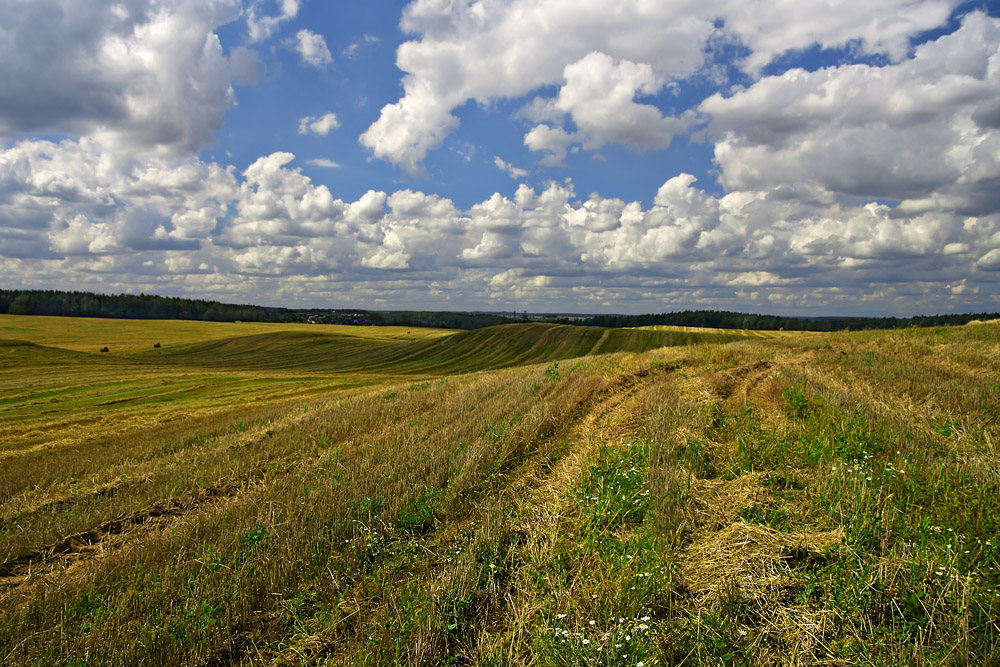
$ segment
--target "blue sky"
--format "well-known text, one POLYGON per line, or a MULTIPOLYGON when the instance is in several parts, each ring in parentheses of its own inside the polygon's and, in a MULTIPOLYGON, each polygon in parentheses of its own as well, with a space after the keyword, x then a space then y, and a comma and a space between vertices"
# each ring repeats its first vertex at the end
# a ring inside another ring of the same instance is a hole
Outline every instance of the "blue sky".
MULTIPOLYGON (((307 65, 287 38, 259 51, 261 59, 260 82, 237 88, 238 106, 230 111, 216 141, 199 151, 203 160, 233 163, 242 170, 263 154, 278 151, 294 152, 299 167, 316 182, 336 188, 337 197, 356 199, 372 188, 390 191, 402 188, 422 189, 451 199, 464 209, 522 181, 542 187, 549 181, 571 177, 580 195, 605 191, 621 198, 651 201, 665 174, 684 171, 706 175, 712 166, 712 146, 706 142, 691 143, 686 136, 677 137, 673 150, 639 151, 612 144, 601 151, 607 162, 583 152, 567 156, 566 166, 547 168, 538 165, 538 158, 522 142, 532 123, 518 112, 538 94, 556 95, 558 85, 541 87, 526 95, 483 102, 469 101, 453 111, 461 123, 442 145, 423 160, 424 171, 414 175, 383 160, 369 160, 372 152, 357 141, 385 105, 399 100, 401 71, 395 65, 396 47, 408 38, 397 25, 406 2, 344 3, 305 2, 281 33, 293 36, 301 29, 321 30, 333 62, 321 67, 307 65), (316 116, 334 112, 341 126, 324 136, 298 133, 298 121, 304 114, 316 116), (526 177, 513 180, 496 166, 495 157, 530 172, 526 177), (323 159, 337 163, 336 173, 308 162, 323 159)), ((675 92, 664 90, 642 97, 643 102, 666 109, 689 110, 718 87, 695 79, 675 92)), ((245 27, 237 21, 221 27, 218 34, 224 45, 237 46, 245 42, 245 27)))
POLYGON ((412 308, 625 313, 710 308, 789 314, 901 314, 1000 310, 1000 9, 995 3, 934 0, 774 1, 765 14, 738 0, 618 0, 427 0, 348 3, 313 0, 0 0, 0 103, 0 287, 153 293, 300 307, 412 308))

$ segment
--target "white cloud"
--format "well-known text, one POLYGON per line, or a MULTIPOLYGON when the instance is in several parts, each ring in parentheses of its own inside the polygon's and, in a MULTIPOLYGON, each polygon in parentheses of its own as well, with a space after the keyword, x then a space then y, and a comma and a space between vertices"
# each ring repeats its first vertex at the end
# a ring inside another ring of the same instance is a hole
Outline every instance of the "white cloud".
POLYGON ((311 31, 307 29, 301 29, 296 35, 296 49, 304 63, 320 69, 324 68, 333 62, 332 56, 330 52, 323 36, 311 31))
POLYGON ((339 168, 342 166, 340 164, 326 158, 320 158, 307 161, 307 163, 316 166, 326 168, 339 168))
POLYGON ((514 180, 522 179, 528 175, 527 171, 523 169, 515 167, 498 156, 494 156, 494 164, 502 171, 509 175, 514 180))
POLYGON ((302 237, 321 236, 333 232, 335 223, 343 214, 345 206, 339 199, 335 199, 325 186, 313 186, 310 180, 297 169, 287 169, 286 165, 296 158, 293 154, 280 152, 259 158, 243 172, 244 180, 240 187, 240 195, 236 207, 237 213, 226 236, 227 242, 242 248, 278 243, 286 246, 288 241, 302 237))
POLYGON ((60 142, 26 141, 0 152, 0 230, 21 229, 17 246, 19 256, 44 257, 53 252, 72 255, 158 249, 192 249, 211 236, 217 225, 229 215, 229 205, 238 195, 232 171, 213 163, 206 164, 194 158, 122 157, 90 139, 60 142))
POLYGON ((830 4, 822 1, 778 0, 764 12, 740 0, 685 0, 659 3, 646 0, 622 0, 611 11, 604 0, 515 0, 503 3, 414 0, 404 12, 401 28, 417 37, 399 46, 396 65, 405 72, 402 98, 386 107, 360 140, 375 156, 417 173, 428 152, 438 146, 459 122, 451 112, 470 99, 485 103, 501 98, 517 98, 543 86, 562 84, 569 68, 597 52, 617 64, 600 72, 593 61, 568 72, 574 76, 563 102, 591 128, 591 141, 623 141, 641 149, 662 147, 679 127, 657 108, 633 102, 635 91, 689 78, 704 65, 709 41, 725 37, 745 45, 751 52, 744 65, 752 73, 782 53, 816 44, 825 47, 853 45, 862 53, 880 53, 899 61, 907 52, 910 37, 943 24, 958 0, 884 0, 830 4), (601 78, 615 89, 615 98, 587 116, 584 100, 597 100, 589 84, 601 78), (627 121, 653 121, 649 132, 608 116, 610 108, 625 109, 627 121))
POLYGON ((744 66, 752 72, 767 64, 776 56, 788 51, 804 49, 815 44, 825 48, 833 48, 855 43, 863 53, 883 54, 895 61, 903 59, 909 50, 911 37, 945 24, 954 8, 960 4, 958 0, 875 0, 868 2, 831 3, 827 2, 803 2, 795 0, 778 0, 770 4, 766 13, 746 3, 735 0, 727 3, 723 14, 727 31, 738 36, 752 50, 744 66))
POLYGON ((362 229, 373 224, 384 215, 387 196, 385 192, 370 190, 357 201, 348 205, 344 218, 358 229, 362 229))
POLYGON ((976 12, 965 17, 960 30, 918 47, 912 59, 884 67, 850 65, 809 72, 794 70, 765 79, 729 97, 714 94, 699 107, 712 118, 710 126, 723 186, 730 189, 768 189, 795 183, 855 196, 907 201, 902 210, 966 209, 971 212, 1000 211, 1000 132, 987 121, 989 105, 1000 97, 1000 20, 976 12))
POLYGON ((976 263, 978 268, 989 271, 1000 271, 1000 248, 994 248, 985 253, 976 263))
POLYGON ((455 307, 483 307, 515 297, 530 310, 549 302, 560 309, 641 310, 687 307, 811 308, 813 312, 871 301, 873 307, 911 312, 957 306, 991 309, 1000 259, 1000 214, 969 216, 953 212, 925 211, 911 215, 885 204, 851 205, 832 197, 786 197, 774 190, 738 190, 719 197, 703 190, 689 173, 669 178, 652 196, 652 206, 594 194, 578 199, 569 180, 536 190, 522 183, 510 197, 497 193, 463 211, 447 198, 408 189, 390 193, 371 191, 354 201, 344 201, 294 167, 294 154, 276 153, 258 158, 243 173, 197 160, 139 156, 123 160, 92 139, 60 142, 26 141, 0 152, 0 280, 44 287, 47 274, 112 291, 127 287, 162 293, 188 293, 229 300, 267 301, 266 294, 283 294, 281 303, 315 303, 311 294, 337 294, 370 305, 377 296, 388 306, 455 307))
POLYGON ((565 82, 556 98, 547 104, 551 110, 569 115, 579 129, 585 149, 597 150, 607 143, 619 143, 639 150, 666 149, 669 145, 673 134, 686 128, 687 124, 677 119, 664 117, 655 106, 634 102, 636 95, 654 95, 667 83, 655 73, 650 65, 631 62, 626 60, 616 61, 604 53, 593 52, 565 67, 565 82))
POLYGON ((378 119, 360 137, 361 143, 371 149, 376 156, 385 158, 412 173, 423 173, 420 163, 430 149, 438 145, 458 123, 458 119, 449 112, 457 104, 446 98, 438 97, 434 91, 426 88, 413 90, 397 103, 384 106, 378 119))
POLYGON ((301 135, 312 133, 322 136, 327 136, 331 130, 336 129, 340 127, 340 123, 336 115, 330 111, 321 115, 311 116, 306 116, 299 119, 298 132, 301 135))
POLYGON ((450 200, 404 189, 389 196, 387 202, 390 211, 376 226, 382 242, 370 250, 362 249, 367 255, 360 263, 365 267, 379 269, 401 270, 406 269, 416 272, 436 271, 445 266, 454 265, 454 257, 460 252, 467 230, 460 220, 459 212, 450 200))
POLYGON ((236 62, 224 55, 215 28, 237 18, 241 9, 238 0, 140 0, 106 7, 73 0, 39 0, 31 2, 5 3, 0 9, 0 116, 0 137, 11 138, 30 132, 50 132, 99 137, 106 143, 130 150, 192 151, 209 141, 221 126, 223 115, 236 104, 230 79, 249 74, 247 52, 242 50, 236 62))
POLYGON ((569 146, 575 140, 574 136, 562 129, 542 124, 536 126, 525 135, 523 144, 533 151, 539 151, 547 153, 540 162, 547 166, 564 166, 569 146))
POLYGON ((57 228, 50 232, 48 236, 52 249, 67 256, 86 254, 101 254, 117 250, 114 231, 105 223, 96 222, 82 215, 78 215, 68 221, 61 221, 57 228))
POLYGON ((267 40, 283 24, 296 17, 300 8, 300 0, 294 0, 253 0, 246 10, 246 20, 248 28, 248 37, 251 43, 267 40), (273 14, 267 13, 269 9, 277 9, 277 13, 273 14))

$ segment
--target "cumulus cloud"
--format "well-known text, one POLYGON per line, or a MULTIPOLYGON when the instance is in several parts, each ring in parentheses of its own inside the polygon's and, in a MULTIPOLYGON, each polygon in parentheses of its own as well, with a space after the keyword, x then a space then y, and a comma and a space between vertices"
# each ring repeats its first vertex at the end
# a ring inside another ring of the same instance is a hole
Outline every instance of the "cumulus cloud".
POLYGON ((324 68, 333 62, 332 56, 330 52, 323 36, 311 31, 307 29, 301 29, 296 35, 296 49, 304 63, 319 69, 324 68))
POLYGON ((258 159, 243 172, 244 181, 240 186, 240 196, 236 205, 237 213, 226 235, 226 241, 237 247, 249 247, 267 245, 278 241, 301 237, 320 236, 331 231, 334 224, 343 212, 343 203, 335 199, 325 186, 313 186, 310 179, 296 169, 285 168, 296 158, 292 153, 279 152, 258 159))
POLYGON ((19 256, 47 257, 53 252, 67 255, 98 254, 136 250, 193 248, 212 234, 218 224, 228 215, 228 204, 236 198, 237 190, 232 171, 213 163, 207 164, 193 158, 174 159, 147 156, 125 159, 93 140, 83 139, 59 142, 26 141, 0 152, 0 222, 5 227, 20 228, 19 256))
POLYGON ((311 133, 323 136, 328 135, 331 130, 336 129, 340 127, 340 123, 336 115, 330 111, 321 115, 311 116, 305 116, 299 120, 298 131, 300 135, 311 133))
POLYGON ((908 215, 897 207, 875 203, 852 205, 834 198, 781 197, 770 190, 737 190, 719 197, 702 189, 690 173, 671 177, 653 194, 651 205, 593 194, 579 199, 569 180, 536 189, 522 184, 509 196, 497 193, 463 211, 447 198, 408 189, 388 193, 372 190, 354 201, 345 201, 301 172, 290 152, 261 156, 240 174, 210 162, 142 156, 123 162, 92 139, 59 142, 26 141, 0 152, 1 278, 27 284, 52 270, 83 288, 99 279, 102 291, 134 287, 179 290, 220 298, 261 300, 260 294, 280 293, 297 302, 313 303, 306 294, 349 295, 361 304, 377 296, 401 303, 471 308, 516 298, 532 310, 544 304, 597 310, 648 309, 676 305, 769 309, 828 308, 869 299, 881 309, 938 309, 950 303, 990 305, 1000 261, 1000 215, 970 216, 937 210, 908 215))
POLYGON ((371 149, 376 156, 385 158, 412 173, 419 174, 423 171, 420 164, 430 149, 438 145, 458 123, 458 118, 451 114, 451 109, 457 105, 458 99, 453 103, 447 98, 440 98, 430 89, 414 89, 398 102, 383 107, 379 118, 360 137, 361 143, 371 149))
POLYGON ((993 248, 977 260, 976 264, 978 268, 989 271, 1000 271, 1000 248, 993 248))
POLYGON ((434 271, 453 266, 452 257, 460 251, 466 230, 459 218, 459 213, 451 200, 408 190, 404 190, 391 194, 387 200, 389 212, 376 226, 382 242, 360 262, 368 268, 421 272, 434 271))
POLYGON ((308 164, 315 166, 326 168, 339 168, 342 166, 336 162, 326 158, 318 158, 307 161, 308 164))
POLYGON ((636 95, 654 95, 665 85, 666 81, 656 74, 649 64, 626 61, 616 61, 604 53, 592 52, 578 61, 567 66, 564 73, 565 81, 557 97, 535 109, 534 113, 558 118, 562 114, 568 115, 579 129, 579 137, 586 149, 596 150, 608 143, 619 143, 640 151, 667 148, 674 134, 688 125, 677 119, 664 117, 654 105, 635 103, 636 95))
POLYGON ((35 2, 5 3, 0 9, 0 121, 0 137, 12 138, 30 132, 56 132, 101 137, 105 142, 130 150, 158 149, 168 152, 192 151, 208 141, 221 126, 224 114, 236 104, 230 80, 238 74, 247 74, 249 60, 243 51, 235 62, 224 54, 215 29, 239 17, 240 3, 236 0, 144 0, 103 6, 77 0, 39 0, 35 2))
POLYGON ((540 160, 541 164, 548 166, 564 166, 569 146, 574 140, 574 136, 563 129, 543 124, 539 124, 526 134, 524 138, 524 145, 533 151, 543 152, 547 154, 540 160))
POLYGON ((416 37, 398 47, 396 64, 404 73, 402 98, 382 108, 381 114, 360 139, 377 156, 415 173, 428 152, 438 146, 459 122, 452 111, 470 99, 485 103, 500 98, 517 98, 548 84, 565 86, 551 105, 563 107, 585 124, 590 142, 613 141, 647 149, 662 147, 681 126, 651 105, 634 102, 636 94, 693 76, 705 65, 708 43, 721 37, 743 44, 750 53, 743 65, 752 74, 784 52, 816 45, 833 48, 850 44, 865 54, 882 54, 896 61, 906 56, 910 37, 944 24, 958 0, 878 0, 874 2, 831 3, 778 0, 765 13, 739 0, 718 0, 654 3, 643 0, 623 0, 610 12, 607 3, 594 0, 516 0, 504 3, 415 0, 405 10, 400 27, 416 37), (615 91, 612 100, 603 100, 592 92, 602 82, 615 91), (604 102, 587 114, 587 99, 604 102), (612 116, 615 110, 625 111, 623 119, 612 116))
POLYGON ((488 285, 498 286, 511 277, 543 278, 539 285, 555 286, 567 280, 576 285, 608 280, 629 284, 672 285, 679 290, 696 283, 717 290, 752 287, 758 290, 823 285, 851 290, 898 281, 903 261, 926 280, 953 285, 976 264, 987 269, 996 261, 988 252, 973 253, 969 250, 999 243, 1000 219, 984 218, 973 225, 961 216, 936 214, 902 218, 886 205, 845 206, 837 203, 821 206, 796 200, 774 202, 766 192, 735 192, 718 198, 695 186, 695 178, 685 173, 667 180, 655 194, 653 207, 594 195, 578 201, 569 184, 551 184, 539 192, 522 184, 512 199, 497 194, 463 212, 451 200, 407 189, 390 194, 371 192, 357 202, 346 204, 293 168, 291 154, 275 154, 259 160, 246 170, 236 214, 227 237, 242 259, 269 257, 275 271, 319 270, 325 264, 355 274, 373 270, 389 272, 397 280, 455 279, 455 272, 477 272, 488 285))
POLYGON ((89 253, 94 254, 102 254, 117 249, 114 231, 105 223, 97 222, 82 215, 78 215, 67 221, 62 221, 60 225, 47 234, 53 251, 69 256, 89 253))
POLYGON ((858 197, 904 200, 903 210, 910 213, 938 209, 965 210, 979 213, 1000 211, 1000 132, 990 124, 992 106, 1000 96, 1000 20, 978 12, 966 15, 959 30, 917 47, 912 59, 890 66, 849 65, 808 72, 798 69, 764 79, 730 96, 714 95, 702 102, 700 110, 711 116, 710 130, 715 142, 715 158, 721 167, 721 183, 728 189, 770 189, 797 183, 858 197))
MULTIPOLYGON (((53 56, 70 74, 30 91, 21 74, 18 104, 0 104, 0 127, 8 140, 0 155, 0 280, 29 284, 49 274, 106 291, 132 286, 255 301, 268 292, 299 302, 309 293, 442 307, 480 307, 509 299, 581 309, 655 309, 669 304, 823 310, 840 303, 879 303, 878 308, 935 309, 951 304, 994 304, 1000 261, 1000 21, 979 12, 964 16, 959 29, 907 52, 907 37, 938 18, 948 4, 914 2, 906 19, 890 18, 878 33, 862 17, 891 17, 902 0, 848 8, 853 20, 840 24, 819 7, 791 28, 785 47, 770 41, 779 30, 772 18, 747 16, 735 3, 692 3, 685 10, 629 0, 610 18, 603 3, 540 0, 493 4, 416 1, 405 13, 402 26, 419 37, 399 49, 405 94, 382 113, 361 139, 374 153, 413 171, 459 121, 453 111, 466 101, 518 97, 549 85, 521 115, 533 122, 523 141, 548 166, 564 165, 570 152, 618 144, 638 151, 663 149, 701 113, 714 146, 724 195, 713 194, 691 174, 668 174, 646 203, 592 194, 579 198, 569 180, 492 195, 465 209, 443 196, 407 189, 346 199, 305 175, 287 151, 262 156, 241 171, 194 157, 234 102, 230 81, 255 69, 252 50, 224 54, 213 31, 238 14, 239 5, 222 1, 138 1, 100 15, 92 33, 53 56), (752 75, 790 44, 853 45, 863 52, 885 54, 888 64, 842 66, 753 79, 745 88, 710 97, 692 113, 667 112, 652 102, 670 84, 704 71, 707 41, 714 38, 742 42, 750 53, 743 67, 752 75), (79 135, 62 141, 16 140, 17 135, 42 129, 79 135), (567 29, 557 40, 552 25, 567 29)), ((250 5, 246 13, 253 39, 264 40, 298 12, 298 2, 250 5)), ((319 34, 298 32, 303 60, 319 66, 333 59, 319 34)), ((341 125, 335 113, 300 117, 298 132, 326 136, 341 125)), ((26 6, 1 9, 0 32, 41 19, 26 6)), ((516 180, 528 173, 496 155, 493 164, 516 180)), ((68 0, 41 0, 51 8, 80 9, 68 0)), ((14 51, 0 40, 0 55, 31 59, 14 51)), ((321 157, 307 164, 334 169, 338 163, 321 157)), ((17 69, 0 57, 0 73, 17 69)))
POLYGON ((960 2, 956 0, 879 0, 833 4, 826 2, 802 2, 795 0, 779 0, 770 4, 767 12, 744 2, 727 2, 720 15, 725 22, 727 31, 737 36, 751 51, 744 64, 745 69, 753 72, 768 64, 774 57, 788 51, 804 49, 815 44, 823 48, 833 48, 855 43, 862 53, 885 55, 893 61, 900 61, 907 55, 912 37, 926 31, 943 25, 960 2))

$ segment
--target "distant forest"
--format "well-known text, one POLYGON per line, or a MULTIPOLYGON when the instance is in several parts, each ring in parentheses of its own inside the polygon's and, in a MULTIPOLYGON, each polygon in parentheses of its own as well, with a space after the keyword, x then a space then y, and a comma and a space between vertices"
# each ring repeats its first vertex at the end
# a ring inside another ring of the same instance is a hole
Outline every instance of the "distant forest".
POLYGON ((948 325, 961 325, 974 320, 1000 319, 1000 313, 957 314, 918 316, 906 318, 892 317, 871 318, 867 317, 828 317, 804 318, 705 310, 695 311, 688 310, 683 312, 637 315, 600 315, 578 320, 558 319, 553 321, 560 323, 568 323, 615 328, 663 325, 732 329, 813 331, 822 332, 845 330, 897 329, 911 327, 924 327, 948 325))
POLYGON ((452 312, 396 311, 370 311, 355 309, 293 309, 230 304, 210 301, 140 294, 101 295, 87 292, 43 290, 0 290, 0 314, 143 319, 173 319, 227 322, 243 321, 250 322, 315 323, 378 326, 388 325, 461 329, 472 329, 526 320, 497 314, 452 312))
POLYGON ((579 318, 532 316, 518 317, 496 313, 416 311, 374 311, 355 309, 287 309, 140 294, 103 295, 86 292, 44 290, 0 290, 0 312, 9 314, 144 319, 175 319, 230 322, 292 322, 378 326, 387 325, 460 329, 471 329, 516 322, 535 321, 615 328, 664 325, 734 329, 820 331, 890 329, 964 324, 970 321, 1000 319, 1000 313, 979 313, 918 316, 906 318, 827 317, 805 318, 706 310, 640 315, 599 315, 579 318))
POLYGON ((215 321, 292 322, 299 321, 292 311, 247 305, 224 304, 219 302, 147 295, 101 295, 87 292, 0 290, 0 313, 23 315, 35 315, 145 319, 177 319, 215 321))

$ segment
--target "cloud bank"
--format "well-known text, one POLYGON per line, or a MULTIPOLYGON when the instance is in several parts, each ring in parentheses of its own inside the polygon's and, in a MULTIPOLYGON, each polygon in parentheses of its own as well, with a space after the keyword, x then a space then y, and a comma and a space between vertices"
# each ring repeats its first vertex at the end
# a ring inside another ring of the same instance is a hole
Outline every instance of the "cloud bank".
POLYGON ((270 285, 269 293, 295 291, 299 301, 321 298, 369 299, 383 292, 471 307, 473 303, 577 304, 603 310, 621 299, 662 308, 674 301, 691 305, 804 306, 836 308, 868 299, 897 299, 930 307, 993 292, 1000 274, 1000 214, 974 217, 939 210, 904 216, 891 206, 873 203, 851 206, 838 202, 787 198, 772 190, 737 190, 720 197, 699 188, 691 174, 673 176, 655 193, 652 206, 594 195, 580 199, 569 183, 552 183, 539 191, 522 184, 510 195, 497 194, 462 211, 446 198, 418 191, 370 192, 355 201, 345 201, 295 168, 292 153, 277 153, 260 158, 238 175, 230 168, 190 160, 108 165, 100 145, 83 140, 59 143, 25 142, 0 153, 0 179, 6 194, 0 210, 4 230, 0 252, 6 258, 0 278, 10 281, 30 263, 36 276, 51 271, 74 276, 79 286, 100 282, 104 288, 205 289, 206 284, 229 298, 245 298, 248 286, 270 285))

